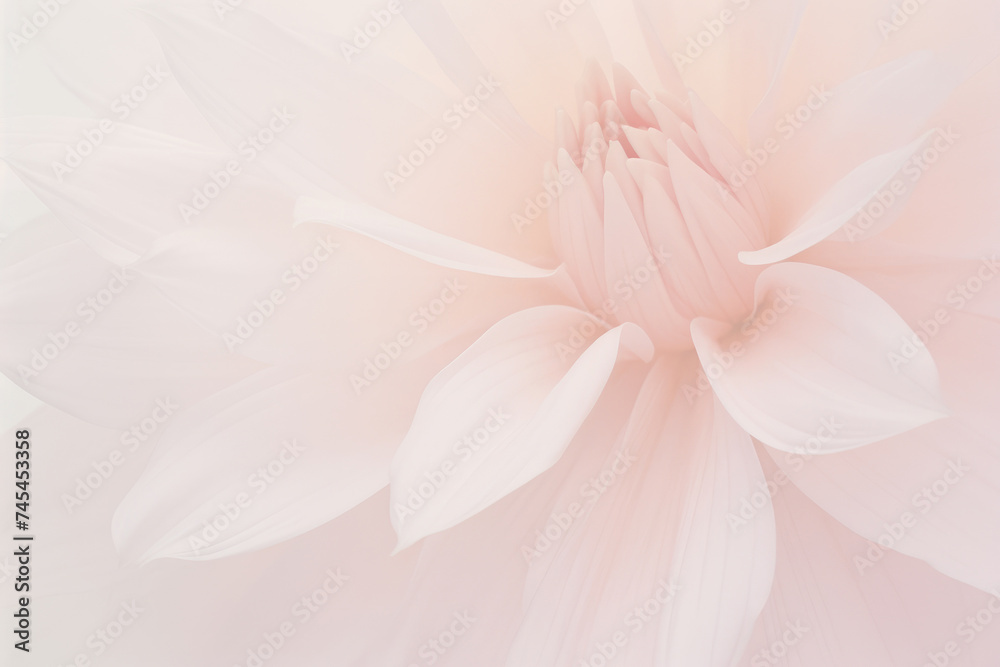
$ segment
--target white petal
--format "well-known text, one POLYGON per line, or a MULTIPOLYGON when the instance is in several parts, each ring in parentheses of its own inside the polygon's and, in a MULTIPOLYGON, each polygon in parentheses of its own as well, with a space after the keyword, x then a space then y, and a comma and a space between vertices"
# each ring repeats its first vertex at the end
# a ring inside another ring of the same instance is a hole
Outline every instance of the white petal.
POLYGON ((298 200, 295 215, 296 223, 315 221, 323 222, 364 235, 427 261, 443 266, 488 275, 524 278, 542 278, 554 275, 557 269, 542 269, 492 251, 430 230, 363 203, 332 199, 322 200, 309 197, 303 197, 298 200))
POLYGON ((692 336, 702 365, 714 390, 738 423, 761 441, 784 451, 827 453, 857 447, 897 434, 945 416, 934 360, 923 346, 912 346, 916 334, 877 294, 839 272, 817 266, 787 262, 766 268, 757 281, 755 315, 738 328, 704 318, 692 321, 692 336), (908 363, 894 357, 908 340, 908 363))
POLYGON ((585 500, 580 487, 604 468, 606 459, 628 421, 638 391, 649 369, 643 365, 634 364, 613 373, 602 395, 562 457, 550 470, 459 525, 421 540, 420 544, 394 557, 399 559, 419 552, 420 558, 407 599, 398 617, 384 628, 382 640, 373 643, 368 665, 410 665, 422 644, 453 620, 456 610, 466 610, 477 620, 448 653, 448 664, 457 666, 500 667, 506 663, 512 637, 522 621, 526 580, 534 573, 532 549, 538 539, 538 530, 545 530, 554 513, 565 514, 568 502, 585 500))
POLYGON ((604 177, 605 195, 604 229, 605 233, 604 257, 606 293, 613 296, 610 301, 621 307, 620 319, 639 323, 657 343, 682 347, 688 342, 686 321, 678 312, 660 274, 659 266, 673 259, 659 247, 655 258, 643 237, 638 224, 629 209, 617 181, 609 172, 604 177), (648 278, 644 281, 636 281, 639 271, 645 271, 648 278))
MULTIPOLYGON (((995 442, 957 418, 949 418, 862 449, 819 457, 803 457, 770 451, 774 459, 800 489, 828 513, 856 533, 888 549, 921 559, 943 574, 989 592, 1000 584, 1000 463, 995 442)), ((882 565, 868 557, 869 563, 860 564, 865 575, 882 565)))
POLYGON ((4 242, 4 255, 0 260, 0 327, 5 333, 0 339, 0 370, 28 392, 55 407, 93 423, 127 428, 147 414, 156 399, 168 396, 186 406, 259 369, 261 365, 229 352, 220 337, 204 329, 133 271, 106 262, 82 241, 65 237, 66 231, 52 219, 23 227, 4 242))
MULTIPOLYGON (((932 570, 928 565, 863 539, 812 503, 765 456, 762 461, 769 485, 757 493, 771 493, 778 538, 774 587, 740 667, 781 664, 790 667, 840 667, 844 665, 932 665, 929 653, 938 654, 937 664, 953 667, 990 664, 986 657, 996 655, 1000 641, 1000 627, 995 622, 983 634, 973 634, 975 645, 967 643, 972 626, 962 623, 989 604, 998 608, 990 596, 932 570), (942 652, 947 642, 955 642, 961 651, 949 657, 942 652)), ((845 484, 863 483, 870 470, 860 469, 845 484)), ((748 523, 758 520, 749 507, 742 512, 748 523)), ((841 455, 817 459, 823 465, 841 455)))
POLYGON ((316 375, 288 369, 274 369, 263 372, 185 411, 171 422, 149 467, 116 511, 112 527, 116 545, 125 558, 142 562, 167 557, 202 561, 258 549, 292 538, 343 513, 384 487, 388 481, 388 468, 394 445, 406 428, 407 399, 370 393, 357 398, 340 375, 316 375), (376 398, 390 401, 398 413, 387 412, 376 398))
MULTIPOLYGON (((18 146, 17 151, 4 158, 13 171, 47 206, 65 224, 106 259, 120 265, 132 263, 146 251, 158 236, 183 228, 189 221, 201 222, 205 216, 191 206, 191 194, 177 187, 177 183, 198 183, 208 179, 229 156, 223 151, 171 136, 119 123, 110 135, 101 139, 97 148, 77 164, 67 158, 68 146, 74 145, 93 122, 74 118, 28 117, 7 121, 3 127, 7 142, 18 146), (191 214, 185 214, 178 204, 186 205, 191 214)), ((252 182, 256 192, 261 190, 259 182, 252 182)))
POLYGON ((808 87, 804 85, 794 96, 779 103, 777 116, 763 126, 767 133, 751 144, 758 147, 770 139, 773 150, 756 176, 767 194, 771 212, 770 229, 773 240, 787 236, 814 205, 837 183, 859 165, 876 156, 892 152, 928 130, 932 115, 961 80, 957 71, 925 51, 912 53, 860 74, 838 85, 839 78, 814 78, 815 72, 810 75, 808 87), (800 124, 789 114, 800 113, 805 108, 811 118, 800 124))
POLYGON ((877 156, 858 166, 832 187, 803 217, 794 230, 778 242, 760 250, 739 252, 739 258, 743 263, 753 265, 770 264, 784 260, 814 245, 838 231, 875 197, 886 186, 913 155, 934 132, 928 132, 916 140, 894 151, 877 156))
POLYGON ((691 406, 678 393, 682 378, 695 375, 690 364, 683 375, 673 363, 661 362, 651 370, 636 402, 627 428, 582 484, 567 485, 554 513, 529 544, 539 552, 531 561, 532 570, 525 598, 525 615, 507 663, 509 667, 542 667, 586 664, 620 632, 615 664, 729 667, 741 654, 770 589, 774 560, 774 525, 767 498, 753 527, 734 533, 726 516, 763 484, 763 474, 750 439, 709 392, 691 406))
POLYGON ((409 431, 392 464, 392 519, 403 548, 431 533, 446 529, 473 515, 554 465, 599 397, 619 357, 651 359, 652 344, 640 328, 630 323, 608 331, 584 348, 604 327, 592 316, 567 306, 541 306, 510 315, 492 328, 428 384, 409 431))

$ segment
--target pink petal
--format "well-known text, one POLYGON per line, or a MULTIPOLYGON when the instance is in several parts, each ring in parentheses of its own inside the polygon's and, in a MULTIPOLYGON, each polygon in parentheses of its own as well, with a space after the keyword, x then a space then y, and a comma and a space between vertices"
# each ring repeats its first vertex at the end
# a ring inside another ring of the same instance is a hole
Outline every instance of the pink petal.
POLYGON ((755 315, 738 329, 703 318, 692 321, 692 333, 698 354, 712 387, 736 421, 761 441, 784 451, 827 453, 862 446, 946 416, 934 363, 926 349, 915 350, 911 364, 894 365, 888 355, 904 340, 913 340, 915 334, 892 308, 873 292, 840 273, 816 266, 786 262, 768 267, 757 280, 755 315))
MULTIPOLYGON (((759 265, 782 261, 812 246, 835 233, 845 225, 894 179, 897 174, 919 149, 923 148, 928 138, 937 132, 929 132, 897 150, 874 157, 858 166, 833 186, 802 218, 792 231, 778 242, 760 250, 740 252, 739 258, 744 264, 759 265)), ((881 221, 879 228, 891 223, 890 217, 881 221)), ((867 230, 873 234, 878 230, 867 230)))
POLYGON ((629 323, 602 334, 604 328, 595 318, 568 306, 541 306, 516 313, 499 322, 432 380, 425 390, 412 424, 392 463, 392 519, 403 549, 425 536, 457 524, 485 508, 552 466, 559 458, 600 395, 618 359, 639 358, 647 362, 653 353, 649 338, 636 326, 629 323))
POLYGON ((540 278, 552 276, 557 269, 544 269, 532 266, 501 254, 422 227, 418 225, 366 204, 332 199, 323 200, 303 196, 297 202, 295 217, 297 223, 319 221, 356 232, 407 253, 441 266, 488 275, 523 278, 540 278))
MULTIPOLYGON (((774 586, 740 667, 780 664, 798 667, 840 667, 844 665, 935 665, 975 667, 986 664, 1000 651, 1000 626, 991 622, 982 633, 974 631, 975 614, 983 609, 1000 609, 1000 600, 940 574, 923 563, 862 539, 812 503, 771 462, 763 461, 768 483, 746 499, 733 524, 735 530, 746 530, 749 524, 758 520, 753 505, 770 494, 777 526, 778 544, 774 586)), ((822 458, 821 464, 852 453, 822 458)))
POLYGON ((116 545, 126 560, 144 562, 158 558, 209 560, 263 548, 302 534, 338 516, 387 485, 389 461, 417 400, 412 383, 384 384, 358 397, 339 374, 314 374, 292 369, 269 369, 185 410, 172 421, 146 471, 119 506, 112 525, 116 545), (397 409, 391 413, 381 407, 387 401, 397 409))
POLYGON ((650 248, 642 236, 638 223, 634 218, 614 177, 608 172, 605 176, 605 209, 604 216, 606 292, 615 306, 615 317, 622 321, 632 321, 641 325, 658 344, 684 348, 688 343, 686 321, 672 301, 661 277, 659 266, 672 260, 663 248, 650 248), (648 277, 640 283, 636 281, 639 269, 648 277))
POLYGON ((553 516, 549 522, 563 521, 561 536, 538 533, 525 605, 525 615, 507 663, 525 666, 577 665, 609 649, 621 664, 730 666, 742 652, 770 587, 774 554, 774 534, 769 505, 762 508, 757 524, 738 534, 731 532, 724 515, 764 479, 749 437, 708 394, 693 407, 678 399, 679 380, 686 375, 674 363, 659 363, 649 373, 625 431, 582 486, 565 488, 563 500, 555 506, 570 519, 553 516))
POLYGON ((186 406, 259 369, 260 364, 228 352, 220 336, 206 330, 162 295, 151 283, 135 271, 107 262, 84 243, 68 234, 51 218, 22 228, 7 239, 0 275, 0 309, 5 334, 0 342, 0 365, 6 375, 31 394, 71 414, 98 424, 128 427, 149 411, 157 398, 168 396, 186 406))

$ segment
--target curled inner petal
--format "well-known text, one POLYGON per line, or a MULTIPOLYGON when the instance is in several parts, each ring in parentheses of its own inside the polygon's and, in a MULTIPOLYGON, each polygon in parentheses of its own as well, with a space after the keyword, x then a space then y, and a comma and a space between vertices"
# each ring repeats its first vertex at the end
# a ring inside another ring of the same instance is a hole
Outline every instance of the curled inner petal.
POLYGON ((700 128, 692 127, 692 114, 669 94, 660 100, 648 95, 623 68, 615 68, 616 85, 612 89, 598 67, 592 67, 581 84, 580 130, 564 112, 557 117, 559 147, 556 162, 563 187, 549 220, 555 248, 566 265, 582 299, 593 314, 613 325, 631 321, 645 328, 658 348, 669 350, 691 349, 690 322, 700 316, 736 323, 747 316, 753 308, 753 286, 761 268, 740 263, 739 254, 765 247, 766 237, 762 209, 748 193, 734 192, 721 175, 716 163, 740 151, 703 104, 694 102, 700 128), (709 132, 703 141, 699 130, 709 132))

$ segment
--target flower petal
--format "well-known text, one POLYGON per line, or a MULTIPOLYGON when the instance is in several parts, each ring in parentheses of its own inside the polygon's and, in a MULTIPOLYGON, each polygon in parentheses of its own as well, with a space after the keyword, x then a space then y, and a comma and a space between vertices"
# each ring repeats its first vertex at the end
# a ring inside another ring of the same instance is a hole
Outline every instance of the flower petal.
POLYGON ((746 158, 730 131, 704 103, 695 92, 691 90, 690 95, 693 122, 713 166, 728 183, 745 210, 753 215, 760 233, 766 234, 768 218, 766 197, 754 173, 748 176, 738 171, 746 158), (737 184, 741 179, 742 185, 737 184))
POLYGON ((738 262, 738 253, 758 247, 763 241, 761 230, 755 226, 750 216, 731 194, 671 141, 668 145, 668 164, 677 196, 677 202, 717 300, 727 313, 745 312, 750 306, 751 296, 749 286, 759 271, 738 262))
MULTIPOLYGON (((18 148, 4 158, 14 172, 65 225, 109 261, 122 265, 132 263, 145 253, 158 236, 180 229, 202 212, 190 206, 191 193, 176 185, 207 179, 228 157, 225 151, 125 124, 117 124, 112 134, 101 139, 98 147, 75 163, 67 157, 70 149, 94 122, 70 118, 28 117, 5 121, 3 128, 5 144, 15 144, 18 148), (178 203, 188 206, 189 215, 178 209, 178 203)), ((256 191, 262 190, 260 182, 253 182, 256 191)))
POLYGON ((551 469, 474 516, 448 530, 428 536, 413 548, 394 557, 404 558, 419 551, 419 562, 406 600, 397 617, 386 625, 379 641, 373 643, 368 665, 409 665, 427 639, 438 634, 443 622, 450 622, 456 610, 467 610, 476 621, 448 653, 447 664, 483 667, 504 667, 514 634, 523 621, 525 584, 535 569, 530 566, 540 530, 545 530, 553 515, 565 513, 567 502, 590 500, 580 493, 581 486, 602 470, 609 452, 625 427, 648 368, 636 363, 614 372, 599 399, 564 454, 551 469))
POLYGON ((837 183, 858 165, 876 156, 891 152, 927 130, 932 116, 963 77, 953 69, 927 52, 915 52, 860 74, 836 86, 830 79, 810 79, 814 84, 780 106, 778 116, 763 126, 769 133, 752 143, 759 151, 769 141, 772 150, 756 176, 768 195, 772 240, 786 236, 812 207, 837 183), (794 117, 800 112, 808 119, 802 123, 794 117))
MULTIPOLYGON (((524 667, 588 664, 606 642, 617 642, 617 664, 729 666, 740 656, 770 589, 774 560, 774 527, 767 499, 753 528, 734 534, 725 514, 765 481, 750 438, 709 393, 691 407, 678 398, 682 375, 675 363, 662 361, 652 368, 616 447, 607 451, 602 464, 583 485, 569 485, 556 508, 571 519, 552 514, 550 526, 562 521, 558 539, 546 525, 532 543, 536 550, 525 601, 525 616, 506 665, 524 667)), ((685 374, 695 374, 689 362, 685 374)))
POLYGON ((92 423, 127 428, 146 415, 156 398, 168 396, 186 406, 259 369, 261 365, 227 351, 221 337, 203 328, 161 294, 150 282, 131 270, 109 263, 50 217, 20 228, 5 241, 0 263, 0 325, 5 333, 0 340, 0 370, 25 390, 53 406, 92 423))
POLYGON ((596 318, 567 306, 543 306, 519 312, 500 321, 431 381, 423 395, 412 424, 392 464, 392 519, 400 538, 400 550, 427 535, 460 523, 549 468, 557 461, 602 392, 619 358, 651 359, 652 344, 641 328, 629 323, 602 334, 573 361, 576 352, 604 328, 596 318))
POLYGON ((604 219, 606 292, 617 310, 620 306, 619 320, 638 322, 658 344, 681 348, 689 345, 686 322, 673 303, 662 278, 658 267, 671 259, 663 248, 650 248, 644 240, 638 223, 632 215, 616 179, 609 173, 605 173, 605 212, 604 219), (648 278, 639 280, 643 274, 648 278))
POLYGON ((431 58, 416 40, 410 39, 418 54, 402 65, 371 48, 358 59, 348 58, 332 41, 348 46, 355 37, 349 28, 343 38, 314 43, 251 10, 228 13, 224 22, 196 7, 156 2, 143 8, 176 80, 207 121, 244 164, 252 161, 302 195, 349 199, 442 234, 519 256, 539 257, 548 255, 543 225, 533 225, 520 235, 510 216, 524 210, 526 194, 543 189, 540 174, 550 146, 539 137, 515 137, 488 117, 487 111, 503 114, 507 107, 498 94, 509 80, 494 81, 483 71, 472 89, 450 90, 437 69, 426 77, 417 72, 431 58), (481 105, 466 118, 455 115, 454 104, 481 105), (253 148, 260 132, 271 138, 261 151, 253 148))
POLYGON ((588 308, 596 309, 604 299, 605 293, 603 282, 604 252, 603 221, 583 174, 563 148, 557 152, 557 164, 560 174, 565 174, 568 181, 550 210, 550 231, 556 246, 564 260, 567 269, 582 293, 582 297, 588 308))
POLYGON ((179 414, 166 432, 149 467, 118 508, 112 526, 116 545, 125 558, 144 562, 157 558, 207 560, 258 549, 292 538, 338 516, 388 484, 388 467, 395 444, 404 432, 417 395, 411 383, 383 383, 358 398, 340 375, 316 374, 290 369, 268 369, 179 414), (397 409, 385 411, 384 401, 397 409))
MULTIPOLYGON (((837 183, 804 215, 802 220, 793 231, 779 241, 760 250, 739 252, 739 258, 744 264, 755 265, 770 264, 784 260, 814 245, 838 231, 879 193, 935 132, 931 131, 898 149, 875 157, 858 166, 837 183)), ((883 219, 881 224, 888 224, 891 219, 883 219)))
POLYGON ((301 197, 297 203, 295 215, 296 223, 315 221, 323 222, 367 236, 407 253, 438 265, 487 275, 523 278, 542 278, 554 275, 558 269, 542 269, 498 253, 425 228, 364 203, 330 199, 322 200, 310 197, 301 197))
POLYGON ((755 315, 737 331, 727 324, 702 318, 692 321, 692 336, 700 359, 713 389, 739 424, 762 441, 782 451, 826 453, 862 446, 946 416, 934 361, 924 347, 914 347, 908 364, 895 363, 892 355, 902 341, 915 341, 915 333, 876 293, 838 272, 808 264, 784 263, 766 268, 757 281, 755 315))
MULTIPOLYGON (((930 653, 940 654, 947 642, 963 639, 957 660, 948 659, 948 666, 988 664, 1000 646, 1000 628, 994 623, 985 633, 975 635, 975 645, 966 645, 971 626, 962 623, 988 604, 997 610, 997 601, 979 591, 932 570, 926 564, 860 538, 809 500, 764 455, 762 462, 769 482, 756 493, 770 493, 777 527, 778 545, 774 587, 740 667, 775 664, 769 658, 782 654, 781 664, 814 667, 840 667, 844 665, 929 665, 930 653)), ((870 470, 856 470, 850 484, 862 482, 870 470)), ((749 508, 742 511, 748 522, 757 521, 749 508)), ((821 465, 852 452, 819 459, 821 465)), ((953 544, 941 542, 954 550, 953 544)))
MULTIPOLYGON (((943 574, 986 591, 1000 585, 1000 483, 1000 462, 994 439, 987 438, 957 418, 951 418, 861 449, 820 457, 805 457, 769 452, 794 484, 829 514, 856 533, 881 546, 922 560, 943 574)), ((880 567, 878 556, 863 555, 857 566, 866 574, 880 567)))

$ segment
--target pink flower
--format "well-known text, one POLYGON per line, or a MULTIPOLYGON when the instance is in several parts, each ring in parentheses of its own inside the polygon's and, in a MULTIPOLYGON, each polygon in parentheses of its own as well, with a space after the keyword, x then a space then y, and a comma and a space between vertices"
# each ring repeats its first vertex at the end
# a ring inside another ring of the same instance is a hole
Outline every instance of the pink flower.
MULTIPOLYGON (((56 217, 19 228, 5 260, 4 319, 19 326, 1 352, 6 376, 54 408, 117 433, 130 454, 159 439, 149 464, 114 511, 99 516, 125 562, 230 560, 251 572, 272 562, 298 573, 329 566, 294 607, 283 585, 249 603, 290 608, 248 635, 238 620, 220 621, 210 660, 263 661, 258 634, 281 663, 499 665, 854 665, 987 664, 1000 645, 1000 475, 996 429, 997 246, 996 7, 974 0, 949 5, 735 0, 717 3, 425 3, 380 5, 359 21, 320 7, 180 7, 147 4, 143 16, 165 56, 169 76, 155 55, 110 109, 109 124, 39 116, 8 120, 9 165, 56 217), (328 642, 284 632, 281 620, 335 633, 328 642)), ((187 588, 150 584, 152 567, 179 578, 217 564, 159 564, 128 573, 129 583, 167 606, 187 588)), ((79 87, 115 88, 92 73, 116 71, 95 54, 96 64, 60 62, 79 87)), ((91 494, 62 495, 60 511, 74 517, 91 494)), ((94 463, 97 491, 122 463, 94 463)), ((247 586, 235 565, 226 582, 247 586)))

